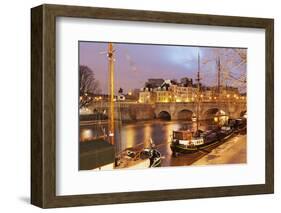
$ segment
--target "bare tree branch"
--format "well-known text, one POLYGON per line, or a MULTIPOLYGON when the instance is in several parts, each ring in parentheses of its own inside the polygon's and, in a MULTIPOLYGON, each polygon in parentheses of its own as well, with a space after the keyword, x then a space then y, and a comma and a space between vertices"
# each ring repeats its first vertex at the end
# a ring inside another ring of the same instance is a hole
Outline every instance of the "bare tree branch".
POLYGON ((88 105, 92 102, 93 99, 94 98, 89 95, 96 95, 101 93, 100 85, 98 80, 95 79, 95 77, 94 73, 89 67, 82 65, 80 65, 79 68, 79 85, 80 101, 79 106, 80 108, 84 107, 88 105))

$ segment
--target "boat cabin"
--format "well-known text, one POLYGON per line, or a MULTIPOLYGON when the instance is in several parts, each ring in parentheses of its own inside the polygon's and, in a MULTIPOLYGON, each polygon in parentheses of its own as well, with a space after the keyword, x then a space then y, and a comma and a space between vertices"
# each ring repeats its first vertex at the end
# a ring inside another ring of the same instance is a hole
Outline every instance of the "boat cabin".
POLYGON ((179 144, 187 146, 196 146, 200 145, 204 143, 204 141, 203 137, 194 137, 194 132, 190 130, 184 130, 180 131, 173 131, 173 141, 178 141, 179 144))
POLYGON ((191 140, 193 135, 193 132, 188 130, 184 130, 186 131, 173 131, 173 139, 182 140, 191 140))

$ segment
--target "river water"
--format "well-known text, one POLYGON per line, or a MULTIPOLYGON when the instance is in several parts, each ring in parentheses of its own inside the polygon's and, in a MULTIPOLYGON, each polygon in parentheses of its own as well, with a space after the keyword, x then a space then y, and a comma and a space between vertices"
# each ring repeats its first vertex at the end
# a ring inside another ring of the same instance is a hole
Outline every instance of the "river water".
MULTIPOLYGON (((152 139, 157 148, 161 153, 163 157, 161 166, 174 166, 189 165, 199 158, 207 154, 206 152, 200 152, 183 156, 176 158, 171 157, 172 153, 170 147, 170 143, 173 130, 178 130, 182 128, 187 129, 196 128, 196 122, 176 121, 170 121, 154 120, 152 121, 145 121, 126 124, 115 123, 115 141, 116 153, 120 152, 127 148, 136 147, 143 147, 141 148, 149 147, 151 139, 152 139)), ((98 124, 86 125, 80 126, 80 141, 92 140, 97 136, 102 134, 103 128, 106 133, 107 124, 105 123, 103 124, 98 124)), ((209 129, 214 126, 209 122, 200 122, 200 129, 209 129)))
MULTIPOLYGON (((117 150, 120 151, 124 150, 124 149, 141 145, 145 147, 149 146, 150 142, 151 138, 155 144, 159 146, 169 143, 170 141, 173 130, 178 130, 182 128, 187 129, 196 128, 196 122, 172 121, 167 121, 155 120, 153 121, 147 121, 131 123, 125 124, 115 123, 115 145, 117 150)), ((96 124, 81 126, 80 129, 80 141, 84 141, 91 140, 98 136, 103 134, 103 128, 106 133, 107 129, 107 123, 101 124, 96 124)), ((206 121, 203 126, 201 124, 201 128, 206 128, 206 121)))

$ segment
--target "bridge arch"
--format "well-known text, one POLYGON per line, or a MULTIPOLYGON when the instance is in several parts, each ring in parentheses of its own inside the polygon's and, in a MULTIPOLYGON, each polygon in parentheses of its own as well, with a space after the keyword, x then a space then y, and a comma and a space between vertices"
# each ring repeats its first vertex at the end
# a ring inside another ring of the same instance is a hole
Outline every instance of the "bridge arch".
POLYGON ((179 120, 192 121, 192 117, 194 113, 192 113, 194 112, 188 109, 182 109, 178 111, 177 114, 177 119, 179 120))
POLYGON ((161 120, 171 120, 171 114, 167 111, 161 111, 160 113, 159 111, 157 118, 161 120))
POLYGON ((203 114, 203 119, 206 120, 212 121, 216 123, 223 123, 227 121, 228 120, 228 116, 226 112, 224 110, 214 107, 215 108, 210 108, 206 110, 203 114))

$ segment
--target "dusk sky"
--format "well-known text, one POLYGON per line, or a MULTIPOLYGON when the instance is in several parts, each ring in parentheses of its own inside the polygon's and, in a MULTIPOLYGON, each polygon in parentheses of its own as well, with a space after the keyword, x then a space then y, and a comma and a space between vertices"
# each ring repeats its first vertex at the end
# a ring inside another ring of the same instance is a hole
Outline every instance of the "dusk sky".
MULTIPOLYGON (((246 56, 247 49, 220 48, 181 46, 161 45, 139 44, 134 44, 114 43, 115 55, 115 92, 121 87, 125 93, 136 88, 142 88, 148 78, 179 79, 183 77, 193 78, 194 83, 198 68, 198 52, 200 55, 200 59, 202 83, 209 86, 213 86, 217 85, 217 70, 216 59, 220 57, 222 67, 221 82, 222 85, 234 86, 239 88, 241 92, 246 92, 246 83, 240 83, 246 79, 246 69, 247 65, 245 60, 240 57, 242 55, 246 56)), ((108 62, 106 53, 108 43, 94 42, 79 42, 80 65, 86 65, 93 71, 97 80, 99 81, 102 93, 107 93, 108 85, 108 62)))

